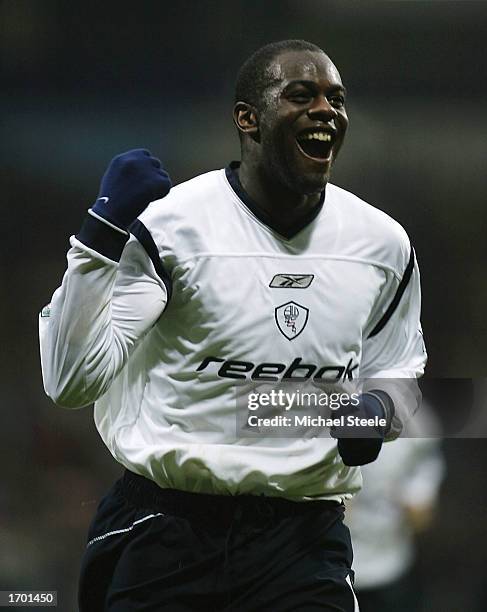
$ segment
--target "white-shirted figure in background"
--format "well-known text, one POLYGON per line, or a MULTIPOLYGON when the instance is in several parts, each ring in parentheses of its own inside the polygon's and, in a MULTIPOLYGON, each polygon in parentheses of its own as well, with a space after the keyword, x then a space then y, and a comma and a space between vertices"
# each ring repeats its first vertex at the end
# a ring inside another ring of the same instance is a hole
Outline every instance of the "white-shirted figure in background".
POLYGON ((147 150, 135 150, 114 158, 102 180, 99 196, 76 237, 72 237, 65 279, 40 319, 41 354, 45 391, 59 404, 72 409, 95 402, 95 423, 106 445, 128 472, 101 504, 91 528, 81 576, 80 610, 229 609, 355 610, 356 604, 350 585, 351 549, 342 519, 343 502, 361 487, 359 467, 377 457, 383 439, 396 437, 409 410, 401 395, 378 390, 362 394, 357 414, 379 417, 385 422, 366 439, 349 439, 337 428, 333 438, 245 438, 236 434, 235 384, 297 382, 307 378, 339 385, 358 378, 413 379, 422 375, 426 359, 421 333, 419 272, 409 240, 401 226, 384 213, 328 181, 346 131, 345 90, 336 67, 321 49, 305 41, 283 41, 258 50, 242 67, 237 81, 234 120, 240 136, 242 160, 171 188, 168 176, 147 150))
MULTIPOLYGON (((421 604, 427 595, 414 569, 415 559, 415 536, 429 527, 433 520, 441 484, 445 475, 445 465, 441 451, 439 438, 423 438, 424 431, 433 431, 431 423, 417 431, 419 437, 400 438, 392 443, 385 444, 375 462, 362 467, 363 481, 362 489, 347 506, 345 522, 350 528, 354 552, 355 586, 360 604, 361 612, 412 612, 423 609, 421 604)), ((421 417, 426 412, 424 404, 421 410, 421 417)), ((416 425, 425 420, 416 418, 416 425)))

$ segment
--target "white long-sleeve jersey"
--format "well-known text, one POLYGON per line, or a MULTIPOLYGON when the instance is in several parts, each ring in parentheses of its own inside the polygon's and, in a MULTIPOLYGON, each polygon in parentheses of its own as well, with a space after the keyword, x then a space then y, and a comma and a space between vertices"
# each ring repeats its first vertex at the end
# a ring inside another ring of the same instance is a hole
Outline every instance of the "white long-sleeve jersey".
MULTIPOLYGON (((209 172, 173 188, 167 198, 151 203, 126 235, 90 215, 78 237, 72 237, 64 281, 40 316, 41 358, 45 391, 56 403, 72 409, 95 402, 95 423, 104 442, 119 463, 167 488, 219 494, 263 494, 297 500, 349 498, 361 485, 360 469, 345 467, 337 452, 336 441, 329 438, 245 438, 236 434, 236 384, 248 381, 293 379, 296 375, 311 375, 341 381, 359 377, 409 379, 421 376, 426 359, 420 325, 420 295, 419 274, 406 233, 393 219, 342 189, 329 183, 318 207, 293 236, 285 237, 276 232, 243 191, 234 168, 209 172)), ((393 433, 400 431, 401 400, 396 403, 393 433)))

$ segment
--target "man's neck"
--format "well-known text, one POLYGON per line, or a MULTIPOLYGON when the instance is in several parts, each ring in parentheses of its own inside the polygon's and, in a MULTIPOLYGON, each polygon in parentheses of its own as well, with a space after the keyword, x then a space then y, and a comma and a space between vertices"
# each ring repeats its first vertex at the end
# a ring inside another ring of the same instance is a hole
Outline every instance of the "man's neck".
POLYGON ((256 167, 242 161, 241 165, 237 170, 240 182, 244 190, 260 209, 264 211, 273 221, 273 225, 285 235, 289 230, 298 225, 316 208, 321 198, 321 194, 299 194, 290 190, 278 182, 274 181, 256 167))

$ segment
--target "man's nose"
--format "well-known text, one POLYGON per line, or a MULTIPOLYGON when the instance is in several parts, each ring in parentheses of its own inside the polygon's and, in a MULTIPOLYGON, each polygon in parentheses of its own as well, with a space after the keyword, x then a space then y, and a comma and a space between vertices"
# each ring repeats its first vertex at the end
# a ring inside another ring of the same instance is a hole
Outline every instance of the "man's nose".
POLYGON ((317 96, 314 100, 313 105, 309 108, 308 113, 309 117, 316 120, 319 119, 325 122, 328 122, 336 118, 338 114, 336 109, 331 105, 326 96, 317 96))

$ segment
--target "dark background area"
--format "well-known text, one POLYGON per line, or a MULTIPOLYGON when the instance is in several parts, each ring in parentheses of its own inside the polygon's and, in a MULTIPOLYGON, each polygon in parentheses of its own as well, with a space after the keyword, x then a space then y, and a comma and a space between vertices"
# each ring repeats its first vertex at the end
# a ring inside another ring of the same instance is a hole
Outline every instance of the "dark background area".
MULTIPOLYGON (((239 158, 238 143, 231 121, 233 86, 239 65, 254 49, 273 40, 302 37, 323 47, 336 63, 349 92, 350 131, 332 180, 392 215, 404 225, 417 251, 423 285, 423 324, 429 355, 428 377, 485 378, 487 287, 485 280, 487 212, 485 205, 486 187, 487 2, 271 0, 96 2, 5 0, 0 2, 2 237, 2 316, 0 458, 2 469, 0 497, 0 589, 58 589, 60 610, 75 611, 76 578, 88 522, 103 491, 120 471, 94 430, 89 409, 69 413, 55 407, 43 394, 37 343, 37 314, 62 279, 68 242, 97 193, 99 180, 111 156, 129 148, 147 147, 163 160, 176 183, 239 158)), ((421 539, 419 565, 430 586, 425 609, 441 612, 486 610, 481 601, 487 539, 485 469, 487 454, 484 440, 447 440, 444 445, 448 471, 435 524, 421 539)))

